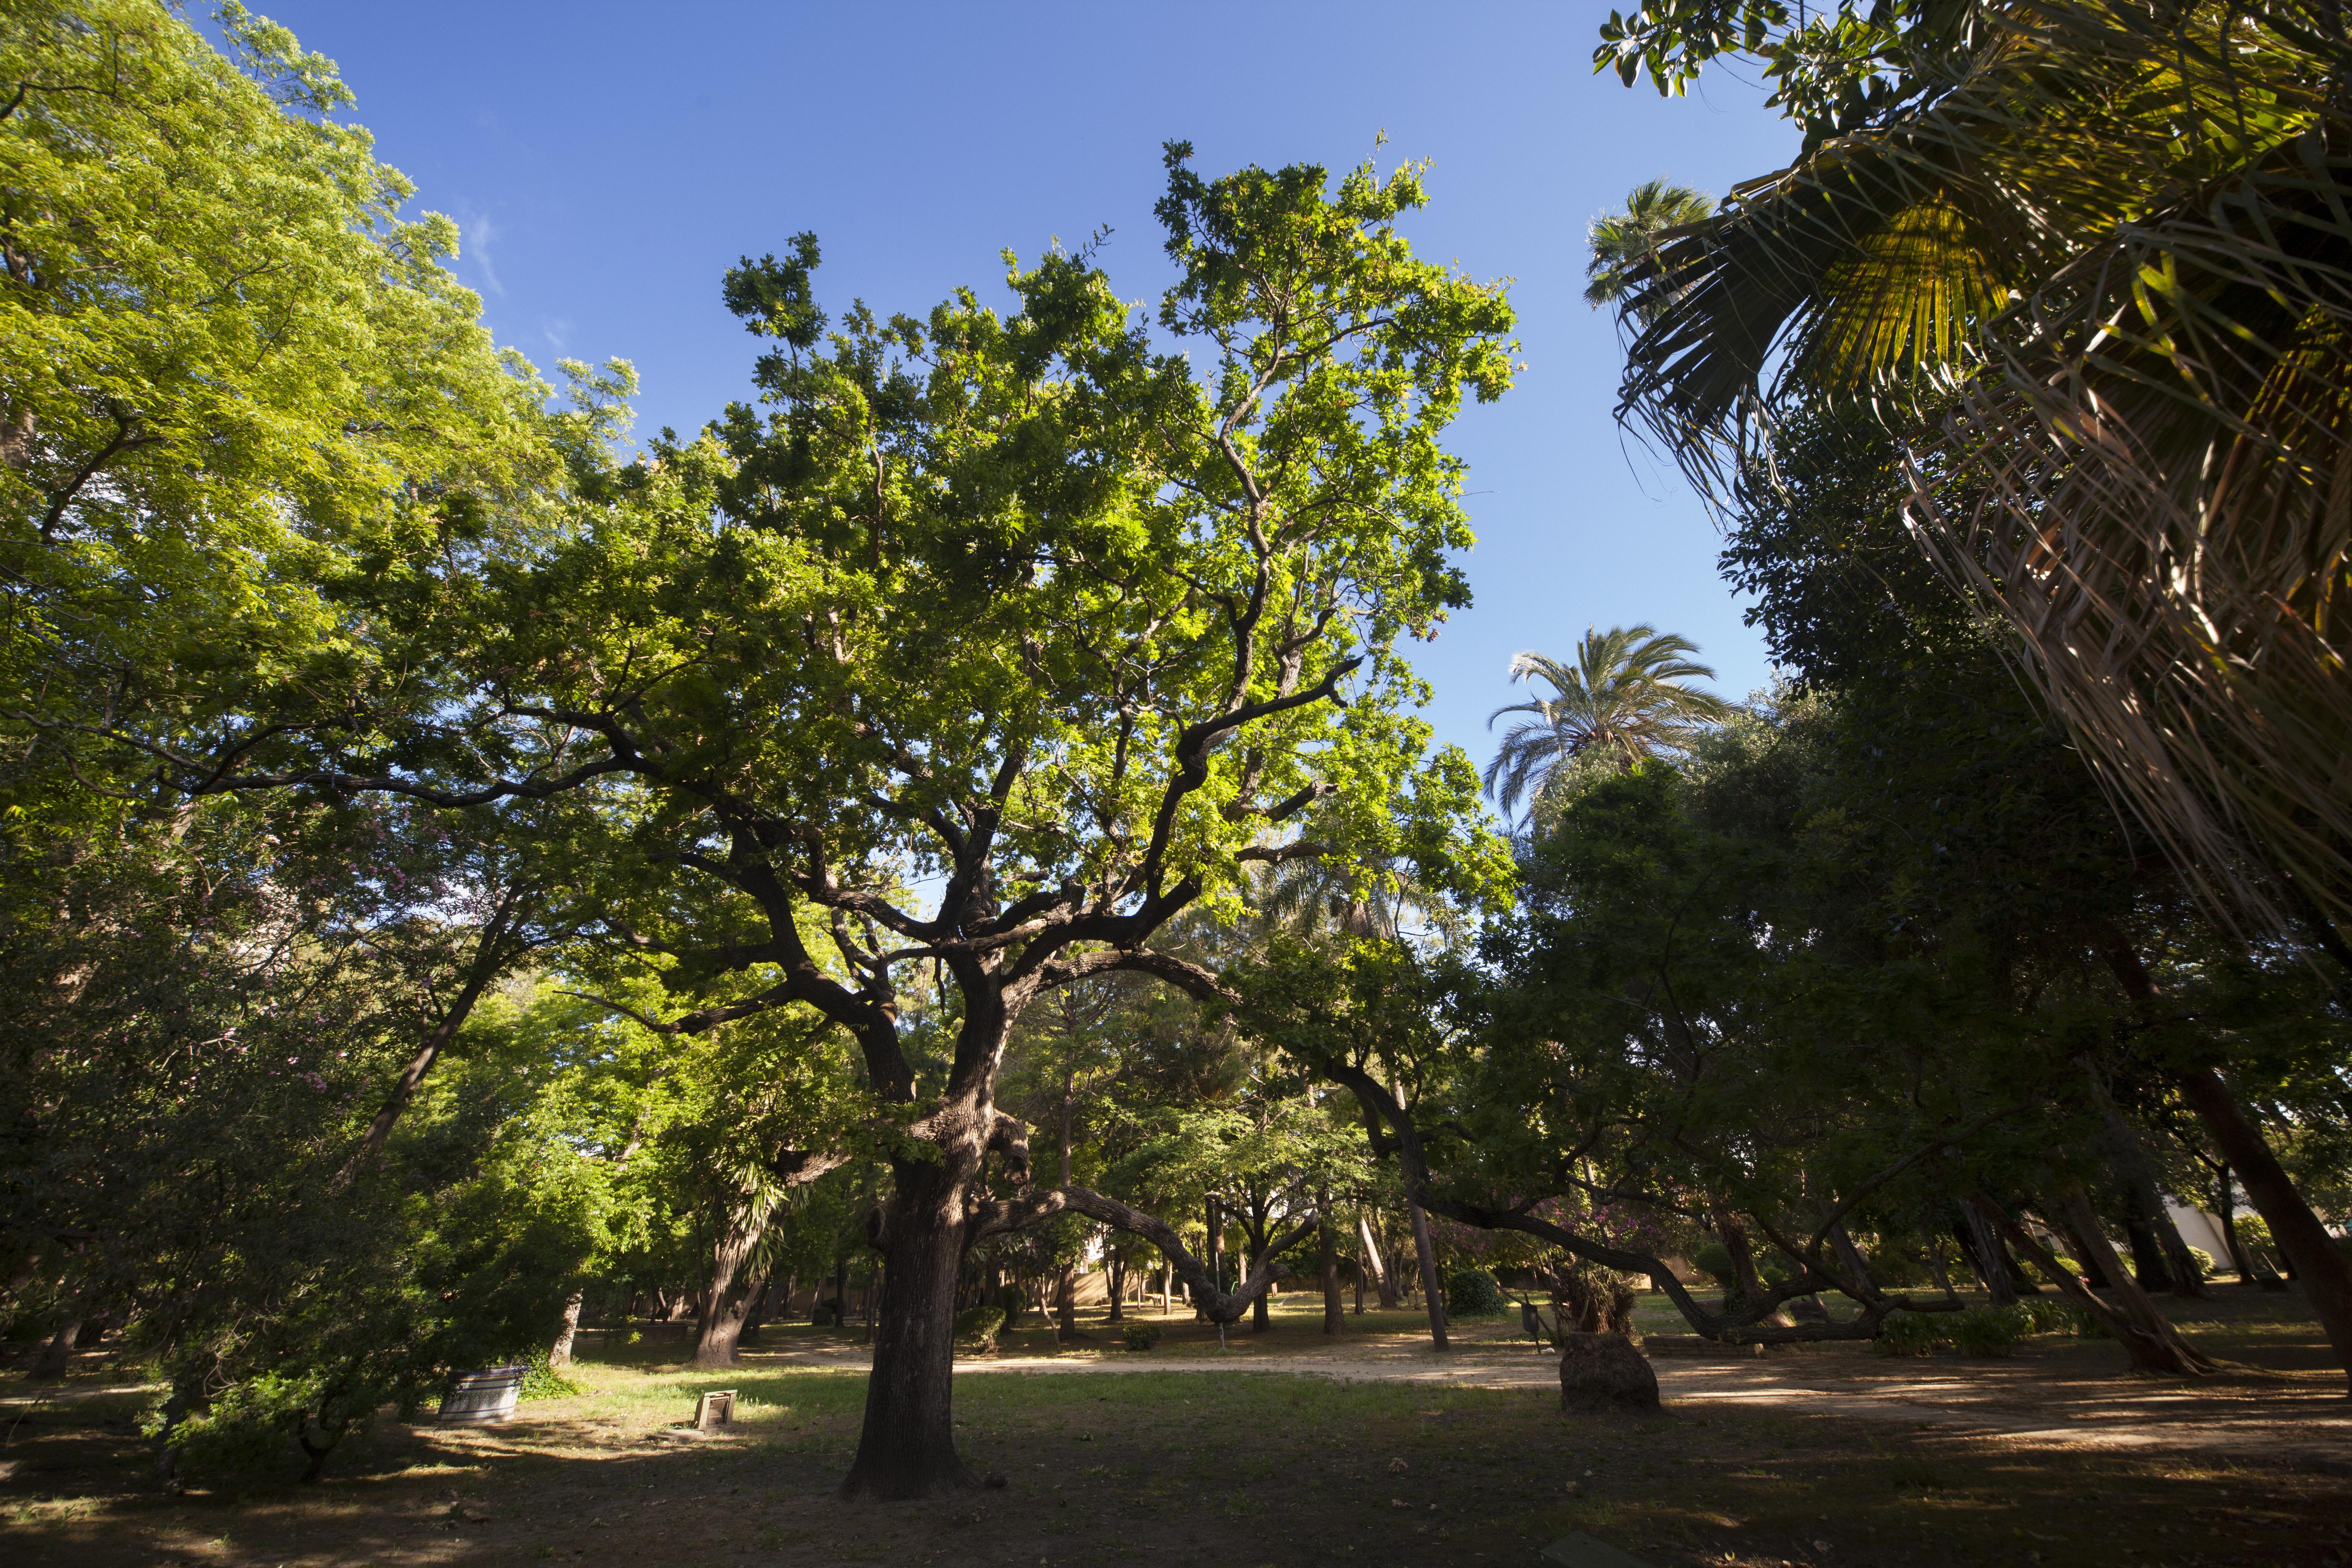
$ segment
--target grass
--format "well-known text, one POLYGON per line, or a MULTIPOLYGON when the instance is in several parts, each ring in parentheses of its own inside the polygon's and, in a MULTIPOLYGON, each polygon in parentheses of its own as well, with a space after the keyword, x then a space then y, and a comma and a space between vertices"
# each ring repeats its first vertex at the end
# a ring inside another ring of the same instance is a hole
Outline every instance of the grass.
MULTIPOLYGON (((971 1464, 1007 1477, 1005 1489, 897 1508, 848 1507, 832 1497, 856 1443, 866 1380, 859 1369, 788 1364, 786 1354, 847 1339, 795 1328, 719 1377, 669 1364, 676 1343, 614 1344, 575 1370, 582 1394, 526 1404, 518 1421, 483 1429, 385 1425, 345 1453, 322 1486, 215 1476, 184 1497, 161 1496, 145 1479, 146 1451, 127 1423, 147 1396, 107 1383, 98 1364, 38 1406, 20 1382, 0 1383, 1 1558, 12 1564, 405 1564, 661 1560, 784 1564, 881 1563, 1004 1568, 1091 1563, 1267 1565, 1530 1563, 1543 1542, 1585 1531, 1655 1564, 2023 1563, 2088 1555, 2122 1563, 2313 1562, 2352 1548, 2352 1483, 2215 1453, 2049 1447, 1959 1427, 1874 1419, 1841 1407, 1837 1380, 1889 1376, 1888 1363, 1856 1350, 1818 1352, 1802 1365, 1829 1390, 1804 1406, 1681 1403, 1653 1417, 1563 1416, 1549 1391, 1205 1371, 1215 1340, 1171 1319, 1168 1342, 1135 1357, 1097 1324, 1095 1347, 1018 1346, 1169 1368, 1111 1376, 987 1374, 958 1381, 959 1440, 971 1464), (739 1391, 741 1426, 724 1436, 687 1431, 697 1393, 717 1385, 739 1391)), ((2147 1394, 2110 1344, 2059 1341, 2028 1344, 2014 1363, 1944 1362, 1937 1374, 2024 1379, 2083 1401, 2147 1394)), ((2317 1330, 2273 1306, 2268 1318, 2221 1312, 2231 1355, 2303 1364, 2317 1330)), ((1228 1358, 1234 1371, 1277 1349, 1321 1351, 1318 1319, 1303 1310, 1228 1358)), ((1347 1350, 1402 1337, 1410 1318, 1394 1325, 1353 1319, 1347 1350)), ((1474 1356, 1481 1343, 1508 1331, 1462 1324, 1474 1356)))

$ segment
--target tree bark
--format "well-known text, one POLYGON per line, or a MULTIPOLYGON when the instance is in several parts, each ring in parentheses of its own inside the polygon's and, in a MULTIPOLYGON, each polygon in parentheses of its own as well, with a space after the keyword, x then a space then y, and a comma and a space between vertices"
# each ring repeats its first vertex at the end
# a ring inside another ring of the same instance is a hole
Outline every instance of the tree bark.
POLYGON ((575 1289, 566 1300, 561 1328, 551 1347, 548 1359, 551 1367, 563 1367, 572 1364, 574 1342, 583 1305, 584 1292, 575 1289))
POLYGON ((1921 1236, 1926 1261, 1929 1272, 1948 1299, 1957 1300, 1957 1294, 1950 1281, 1940 1254, 1941 1237, 1931 1228, 1923 1227, 1921 1236))
POLYGON ((1358 1232, 1363 1257, 1371 1273, 1373 1283, 1381 1310, 1394 1310, 1398 1305, 1398 1291, 1392 1274, 1380 1252, 1368 1214, 1360 1210, 1357 1216, 1358 1232))
MULTIPOLYGON (((2116 1169, 2126 1186, 2130 1203, 2140 1217, 2172 1289, 2195 1299, 2209 1295, 2189 1250, 2169 1212, 2157 1181, 2157 1169, 2138 1131, 2126 1121, 2095 1072, 2090 1074, 2093 1094, 2116 1157, 2116 1169)), ((2153 1289, 2151 1273, 2144 1273, 2140 1283, 2153 1289)), ((2140 1238, 2135 1234, 2136 1267, 2140 1238)))
POLYGON ((1433 1348, 1443 1352, 1448 1348, 1442 1286, 1438 1277, 1434 1249, 1425 1212, 1419 1204, 1409 1200, 1408 1206, 1414 1238, 1422 1285, 1425 1297, 1433 1348))
POLYGON ((890 1281, 890 1309, 877 1324, 862 1430, 855 1460, 841 1489, 844 1498, 900 1500, 940 1495, 978 1485, 955 1448, 951 1412, 954 1295, 966 1243, 965 1200, 980 1161, 975 1144, 961 1151, 950 1146, 940 1162, 895 1161, 896 1192, 877 1215, 884 1276, 890 1281))
POLYGON ((1994 1306, 2014 1305, 2019 1299, 2010 1273, 2011 1262, 2003 1247, 1998 1224, 1988 1207, 1990 1200, 1971 1194, 1962 1200, 1962 1209, 1972 1238, 1979 1268, 1994 1306))
POLYGON ((2195 1375, 2217 1371, 2219 1367, 2183 1340, 2146 1295, 2124 1273, 2078 1184, 2060 1194, 2060 1205, 2073 1215, 2069 1229, 2088 1220, 2091 1249, 2118 1281, 2116 1290, 2124 1304, 2121 1310, 2102 1300, 2068 1271, 1999 1205, 1984 1194, 1975 1194, 1987 1221, 2003 1234, 2062 1291, 2103 1324, 2126 1350, 2134 1368, 2169 1375, 2195 1375))
POLYGON ((2094 1247, 2089 1239, 2077 1232, 2071 1219, 2063 1211, 2050 1216, 2070 1243, 2074 1259, 2093 1289, 2110 1289, 2114 1284, 2103 1268, 2099 1260, 2101 1249, 2094 1247))
POLYGON ((771 1205, 760 1198, 739 1199, 728 1215, 713 1247, 709 1277, 696 1304, 698 1330, 693 1364, 699 1368, 719 1368, 734 1364, 750 1295, 761 1281, 743 1277, 743 1269, 766 1233, 771 1205))
POLYGON ((1324 1297, 1324 1334, 1333 1336, 1340 1334, 1344 1329, 1345 1304, 1341 1290, 1338 1257, 1327 1194, 1323 1201, 1324 1217, 1318 1227, 1319 1268, 1324 1297))
POLYGON ((1127 1267, 1124 1258, 1114 1247, 1107 1251, 1107 1279, 1108 1298, 1108 1322, 1118 1322, 1124 1321, 1123 1296, 1126 1286, 1127 1267))
POLYGON ((2181 1088, 2227 1163, 2237 1171, 2253 1205, 2269 1226, 2273 1239, 2288 1258, 2347 1376, 2347 1390, 2352 1392, 2352 1263, 2339 1251, 2220 1075, 2209 1068, 2182 1074, 2181 1088))
POLYGON ((79 1317, 64 1321, 45 1345, 30 1374, 33 1379, 44 1380, 62 1377, 69 1368, 75 1342, 80 1325, 79 1317))
MULTIPOLYGON (((1770 1293, 1761 1279, 1744 1229, 1734 1212, 1725 1204, 1714 1205, 1717 1231, 1730 1258, 1740 1291, 1749 1312, 1769 1299, 1770 1293)), ((1783 1308, 1777 1308, 1760 1321, 1777 1326, 1790 1326, 1794 1321, 1783 1308)))
POLYGON ((1069 1342, 1076 1339, 1076 1303, 1077 1272, 1075 1265, 1066 1264, 1060 1269, 1056 1278, 1055 1310, 1056 1318, 1056 1337, 1059 1342, 1069 1342))

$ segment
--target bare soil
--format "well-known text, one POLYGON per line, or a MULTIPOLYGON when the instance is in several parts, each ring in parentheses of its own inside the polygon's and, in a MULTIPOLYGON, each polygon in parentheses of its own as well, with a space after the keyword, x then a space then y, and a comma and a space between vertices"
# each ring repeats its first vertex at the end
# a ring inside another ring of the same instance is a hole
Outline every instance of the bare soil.
MULTIPOLYGON (((2089 1557, 2111 1563, 2352 1563, 2352 1402, 2299 1300, 2223 1285, 2214 1302, 2178 1302, 2177 1316, 2201 1345, 2249 1370, 2193 1386, 2132 1377, 2112 1343, 2057 1338, 2032 1340, 2008 1360, 1885 1359, 1855 1345, 1764 1356, 1658 1357, 1666 1410, 1653 1417, 1562 1415, 1549 1358, 1500 1323, 1456 1325, 1456 1350, 1434 1355, 1415 1315, 1367 1313, 1327 1341, 1316 1299, 1287 1297, 1269 1332, 1227 1337, 1174 1316, 1153 1351, 1132 1354, 1097 1318, 1070 1347, 1034 1329, 961 1367, 957 1405, 966 1458, 1006 1479, 1004 1488, 914 1506, 844 1505, 832 1496, 856 1441, 865 1371, 854 1333, 772 1328, 735 1370, 713 1376, 676 1365, 684 1345, 663 1329, 587 1335, 581 1396, 527 1404, 512 1423, 467 1430, 386 1420, 339 1455, 327 1481, 305 1488, 274 1478, 201 1477, 184 1496, 158 1492, 134 1421, 152 1393, 119 1381, 107 1352, 91 1352, 61 1386, 0 1373, 0 1563, 307 1565, 579 1563, 909 1563, 969 1568, 1068 1564, 1531 1563, 1543 1542, 1580 1531, 1655 1564, 2028 1564, 2089 1557), (733 1431, 705 1436, 688 1429, 697 1392, 737 1388, 744 1417, 733 1431)), ((1672 1331, 1651 1303, 1643 1326, 1672 1331)))

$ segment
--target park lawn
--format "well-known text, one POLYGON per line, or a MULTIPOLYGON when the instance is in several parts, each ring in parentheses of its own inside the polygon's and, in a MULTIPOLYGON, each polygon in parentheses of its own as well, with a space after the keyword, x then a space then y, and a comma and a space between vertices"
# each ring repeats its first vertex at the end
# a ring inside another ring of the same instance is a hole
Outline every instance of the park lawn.
MULTIPOLYGON (((1841 1415, 1832 1396, 1812 1410, 1682 1405, 1653 1417, 1564 1415, 1549 1389, 1477 1389, 1245 1371, 1252 1352, 1234 1352, 1231 1370, 961 1376, 956 1404, 966 1459, 1005 1479, 1003 1489, 904 1507, 845 1506, 832 1496, 855 1446, 865 1378, 857 1369, 780 1365, 773 1347, 719 1377, 659 1363, 674 1345, 616 1346, 577 1369, 580 1396, 534 1402, 503 1426, 453 1430, 389 1422, 338 1456, 329 1479, 315 1488, 207 1477, 180 1498, 156 1494, 131 1420, 149 1396, 89 1370, 37 1408, 11 1380, 0 1557, 10 1564, 380 1564, 630 1562, 1043 1565, 1064 1563, 1530 1563, 1543 1542, 1583 1531, 1657 1564, 2054 1563, 2325 1563, 2352 1552, 2352 1483, 2338 1476, 2145 1448, 2053 1447, 1996 1434, 1841 1415), (733 1386, 745 1402, 737 1430, 706 1437, 685 1428, 698 1391, 733 1386)), ((2306 1362, 2316 1330, 2273 1311, 2230 1316, 2231 1352, 2255 1361, 2273 1342, 2306 1362)), ((2074 1384, 2113 1374, 2121 1359, 2112 1345, 2053 1339, 2020 1351, 2074 1384)), ((1164 1365, 1192 1364, 1214 1346, 1171 1322, 1164 1365)), ((1320 1342, 1308 1314, 1284 1311, 1265 1342, 1320 1342)), ((795 1329, 769 1336, 789 1351, 844 1339, 795 1329)), ((1875 1372, 1885 1360, 1847 1349, 1810 1353, 1875 1372)), ((1504 1331, 1462 1324, 1474 1342, 1504 1331)))

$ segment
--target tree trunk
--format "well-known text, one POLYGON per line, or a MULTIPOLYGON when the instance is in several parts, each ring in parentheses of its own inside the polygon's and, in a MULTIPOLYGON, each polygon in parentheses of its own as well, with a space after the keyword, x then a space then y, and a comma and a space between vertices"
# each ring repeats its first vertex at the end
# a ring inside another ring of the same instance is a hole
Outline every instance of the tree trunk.
POLYGON ((2352 1261, 2339 1251, 2221 1078, 2209 1068, 2182 1074, 2181 1088, 2227 1163, 2237 1171, 2253 1205, 2265 1220, 2274 1241, 2290 1262, 2352 1385, 2352 1261))
MULTIPOLYGON (((1269 1290, 1257 1294, 1252 1300, 1250 1330, 1252 1333, 1264 1333, 1270 1326, 1269 1290)), ((1265 1244, 1265 1222, 1261 1220, 1258 1228, 1250 1237, 1251 1246, 1246 1249, 1244 1269, 1244 1274, 1255 1270, 1263 1256, 1265 1244)))
POLYGON ((2093 1092, 2115 1156, 2116 1173, 2124 1184, 2128 1206, 2139 1223, 2132 1231, 2135 1268, 2140 1270, 2140 1284, 2148 1289, 2168 1288, 2195 1299, 2208 1295, 2189 1249, 2170 1215, 2156 1179, 2157 1171, 2144 1141, 2121 1112, 2095 1074, 2092 1075, 2093 1092), (2143 1245, 2152 1251, 2153 1268, 2141 1268, 2143 1245), (2161 1276, 2164 1286, 2152 1282, 2161 1276))
POLYGON ((2126 1350, 2135 1369, 2171 1375, 2194 1375, 2218 1370, 2217 1365, 2187 1343, 2146 1295, 2126 1276, 2090 1209, 2089 1202, 2077 1184, 2061 1194, 2061 1206, 2071 1215, 2069 1228, 2087 1224, 2090 1248, 2117 1282, 2116 1292, 2123 1301, 2122 1310, 2101 1299, 2057 1264, 2057 1259, 1988 1195, 1973 1194, 1989 1223, 2009 1237, 2059 1289, 2101 1322, 2126 1350))
POLYGON ((1124 1258, 1114 1248, 1107 1258, 1108 1298, 1108 1322, 1119 1322, 1123 1321, 1123 1294, 1126 1288, 1127 1268, 1124 1258))
POLYGON ((896 1500, 942 1495, 979 1484, 955 1450, 951 1410, 954 1298, 964 1249, 963 1202, 978 1163, 976 1148, 960 1161, 952 1149, 946 1160, 894 1162, 896 1192, 882 1212, 878 1244, 889 1300, 877 1329, 863 1426, 855 1460, 841 1488, 844 1498, 896 1500))
MULTIPOLYGON (((739 1342, 758 1341, 768 1314, 767 1305, 772 1282, 763 1279, 748 1296, 739 1342)), ((788 1279, 784 1296, 789 1300, 790 1287, 788 1279)))
POLYGON ((1956 1300, 1957 1294, 1950 1281, 1940 1254, 1941 1237, 1931 1229, 1923 1229, 1921 1237, 1928 1270, 1948 1299, 1956 1300))
POLYGON ((1338 1256, 1328 1210, 1328 1198, 1325 1194, 1318 1226, 1319 1267, 1324 1296, 1324 1333, 1333 1336, 1340 1334, 1344 1328, 1345 1306, 1340 1285, 1338 1256))
POLYGON ((1877 1287, 1868 1263, 1843 1223, 1839 1221, 1830 1226, 1830 1237, 1833 1249, 1844 1266, 1864 1289, 1875 1293, 1877 1287))
MULTIPOLYGON (((1728 1206, 1718 1203, 1714 1208, 1718 1233, 1730 1258, 1746 1311, 1753 1313, 1770 1295, 1761 1278, 1743 1227, 1728 1206)), ((1759 1321, 1778 1326, 1791 1326, 1794 1321, 1783 1308, 1778 1307, 1759 1321)))
POLYGON ((1433 1246, 1425 1213, 1419 1205, 1409 1200, 1408 1208, 1414 1237, 1422 1286, 1425 1296, 1433 1345, 1437 1351, 1448 1349, 1442 1289, 1438 1275, 1433 1246))
POLYGON ((1064 1265, 1057 1274, 1055 1297, 1056 1339, 1064 1343, 1076 1340, 1077 1333, 1075 1313, 1077 1273, 1075 1265, 1064 1265))
POLYGON ((748 1197, 739 1200, 730 1212, 713 1247, 708 1279, 696 1304, 698 1329, 693 1365, 709 1370, 733 1364, 751 1293, 761 1281, 744 1276, 745 1268, 767 1231, 771 1205, 760 1199, 748 1197))
POLYGON ((80 1325, 80 1319, 75 1318, 63 1321, 45 1345, 30 1374, 31 1378, 43 1380, 62 1377, 69 1367, 74 1345, 80 1325))
POLYGON ((1173 1274, 1172 1261, 1164 1261, 1161 1282, 1162 1317, 1170 1315, 1172 1310, 1172 1294, 1173 1274))
POLYGON ((551 1367, 563 1367, 572 1364, 574 1341, 583 1310, 584 1296, 582 1290, 575 1289, 566 1300, 561 1328, 551 1347, 548 1359, 551 1367))
POLYGON ((2019 1298, 2011 1277, 2011 1261, 2002 1244, 1997 1223, 1986 1207, 1990 1201, 1971 1194, 1961 1205, 1974 1245, 1975 1258, 1994 1306, 2014 1305, 2019 1298))
POLYGON ((2099 1259, 2100 1251, 2106 1249, 2095 1248, 2088 1238, 2077 1233, 2072 1220, 2062 1211, 2050 1216, 2071 1245, 2074 1256, 2090 1287, 2095 1289, 2111 1289, 2114 1284, 2102 1268, 2099 1259))
POLYGON ((1366 1213, 1360 1211, 1357 1217, 1358 1230, 1363 1257, 1371 1272, 1373 1283, 1381 1310, 1394 1310, 1398 1305, 1398 1290, 1391 1272, 1381 1255, 1366 1213))

